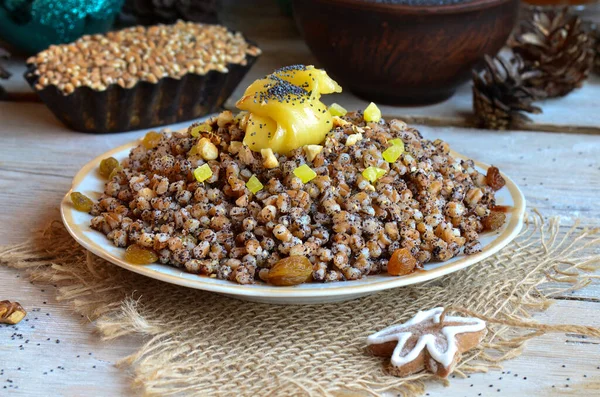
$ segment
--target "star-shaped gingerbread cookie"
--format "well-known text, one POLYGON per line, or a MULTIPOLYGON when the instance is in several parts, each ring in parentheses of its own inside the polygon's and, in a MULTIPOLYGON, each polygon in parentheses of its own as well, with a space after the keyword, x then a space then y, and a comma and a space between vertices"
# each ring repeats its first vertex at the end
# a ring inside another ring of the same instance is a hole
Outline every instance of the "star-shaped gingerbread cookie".
POLYGON ((485 336, 486 330, 486 323, 481 319, 451 316, 445 316, 442 321, 439 320, 445 308, 440 307, 425 311, 420 311, 412 318, 405 323, 389 327, 368 337, 367 341, 368 349, 376 356, 391 356, 391 365, 390 372, 394 375, 402 377, 419 372, 425 369, 441 377, 447 377, 459 361, 463 353, 477 346, 485 336))

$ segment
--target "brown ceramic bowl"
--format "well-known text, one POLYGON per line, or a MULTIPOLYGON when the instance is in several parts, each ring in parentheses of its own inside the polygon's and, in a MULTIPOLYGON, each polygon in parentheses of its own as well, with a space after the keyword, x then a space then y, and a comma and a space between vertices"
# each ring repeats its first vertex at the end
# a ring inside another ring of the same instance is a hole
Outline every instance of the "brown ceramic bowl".
POLYGON ((471 69, 478 66, 485 54, 495 55, 505 43, 517 19, 519 0, 473 0, 450 5, 416 6, 373 2, 373 0, 293 0, 296 21, 308 45, 322 66, 346 88, 368 100, 386 104, 408 104, 413 105, 439 102, 452 96, 458 86, 466 82, 471 77, 471 69))

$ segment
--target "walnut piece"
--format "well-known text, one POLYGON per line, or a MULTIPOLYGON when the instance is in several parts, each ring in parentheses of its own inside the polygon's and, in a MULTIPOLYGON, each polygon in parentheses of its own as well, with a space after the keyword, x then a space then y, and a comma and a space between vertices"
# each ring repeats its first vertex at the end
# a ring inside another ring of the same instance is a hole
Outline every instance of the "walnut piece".
POLYGON ((0 302, 0 323, 8 324, 13 325, 18 323, 26 316, 26 312, 21 305, 17 302, 13 302, 6 300, 0 302))

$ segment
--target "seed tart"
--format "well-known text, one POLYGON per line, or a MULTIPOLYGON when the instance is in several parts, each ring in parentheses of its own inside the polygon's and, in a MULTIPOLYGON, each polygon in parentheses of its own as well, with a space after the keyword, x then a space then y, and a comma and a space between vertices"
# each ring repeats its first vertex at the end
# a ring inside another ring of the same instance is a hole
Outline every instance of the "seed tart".
POLYGON ((238 32, 233 32, 222 26, 179 21, 173 25, 139 26, 101 35, 85 36, 70 44, 52 46, 27 60, 28 68, 25 78, 46 104, 60 120, 72 129, 89 132, 114 132, 146 128, 189 120, 218 110, 236 87, 261 53, 260 49, 248 41, 238 32))
MULTIPOLYGON (((294 285, 307 282, 329 282, 359 279, 374 274, 405 275, 418 270, 429 261, 445 261, 461 253, 470 254, 480 251, 479 233, 502 227, 506 216, 495 206, 495 191, 502 188, 504 181, 496 168, 490 168, 487 175, 478 172, 472 160, 457 160, 451 156, 449 146, 441 140, 430 141, 400 120, 383 120, 377 106, 372 104, 363 111, 348 112, 337 104, 327 108, 320 100, 320 95, 342 90, 324 71, 309 66, 298 65, 282 69, 250 85, 237 105, 244 110, 236 115, 227 111, 180 132, 150 132, 124 161, 118 162, 106 158, 100 166, 103 174, 109 176, 103 194, 97 202, 86 202, 80 209, 92 214, 91 227, 105 234, 116 246, 127 248, 125 259, 131 263, 144 264, 160 261, 196 274, 248 284, 264 281, 274 285, 294 285)), ((73 203, 84 202, 77 195, 73 203)))

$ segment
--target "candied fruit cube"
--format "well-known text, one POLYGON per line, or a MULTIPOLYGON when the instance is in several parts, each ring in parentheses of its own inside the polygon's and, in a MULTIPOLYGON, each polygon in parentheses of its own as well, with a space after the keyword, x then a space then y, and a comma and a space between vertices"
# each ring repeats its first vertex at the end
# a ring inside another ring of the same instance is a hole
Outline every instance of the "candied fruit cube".
POLYGON ((189 132, 192 137, 197 137, 203 132, 212 132, 212 128, 209 124, 203 123, 202 124, 196 125, 191 126, 189 132))
POLYGON ((120 165, 118 161, 113 157, 108 157, 110 158, 103 159, 100 163, 99 167, 99 171, 100 175, 106 178, 107 178, 111 175, 113 170, 118 167, 120 167, 120 165))
POLYGON ((255 175, 252 175, 250 179, 246 182, 246 187, 254 194, 263 189, 264 186, 260 181, 255 175))
POLYGON ((382 153, 382 156, 385 161, 389 163, 393 163, 397 161, 397 160, 401 155, 404 151, 404 148, 398 145, 393 145, 388 148, 382 153))
POLYGON ((381 112, 377 105, 372 102, 371 102, 364 111, 364 120, 368 122, 379 122, 381 118, 381 112))
POLYGON ((213 175, 212 171, 208 164, 203 164, 203 165, 199 167, 194 170, 193 174, 195 178, 198 182, 203 182, 208 179, 213 175))
POLYGON ((130 246, 126 249, 125 256, 125 260, 131 264, 140 265, 144 265, 151 264, 157 261, 158 257, 156 253, 149 249, 144 248, 135 244, 130 246))
POLYGON ((307 164, 303 164, 295 169, 293 172, 298 178, 300 178, 303 183, 307 183, 313 179, 317 176, 316 172, 310 168, 307 164))
POLYGON ((148 150, 153 149, 159 144, 161 139, 163 135, 159 132, 151 131, 146 134, 142 141, 142 145, 148 150))
POLYGON ((404 151, 405 148, 404 143, 400 138, 396 138, 389 140, 386 142, 394 146, 398 146, 402 147, 403 151, 404 151))
POLYGON ((372 183, 383 176, 386 172, 385 170, 377 167, 367 167, 362 173, 363 177, 372 183))
POLYGON ((76 210, 83 212, 90 212, 93 206, 93 202, 91 199, 79 192, 72 192, 70 196, 72 202, 76 210))
POLYGON ((328 109, 331 115, 333 116, 337 116, 341 117, 347 114, 347 110, 343 107, 336 103, 333 103, 328 109))

